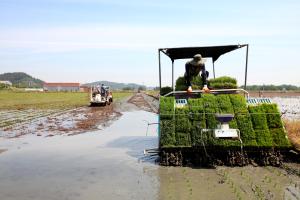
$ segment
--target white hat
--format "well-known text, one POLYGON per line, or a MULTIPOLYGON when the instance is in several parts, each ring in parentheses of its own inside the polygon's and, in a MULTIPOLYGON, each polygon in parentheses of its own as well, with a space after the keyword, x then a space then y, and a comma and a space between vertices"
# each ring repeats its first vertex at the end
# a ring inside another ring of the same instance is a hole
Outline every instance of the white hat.
POLYGON ((203 56, 200 54, 196 54, 195 56, 194 54, 193 60, 195 63, 200 64, 204 64, 206 61, 206 59, 201 57, 203 56))

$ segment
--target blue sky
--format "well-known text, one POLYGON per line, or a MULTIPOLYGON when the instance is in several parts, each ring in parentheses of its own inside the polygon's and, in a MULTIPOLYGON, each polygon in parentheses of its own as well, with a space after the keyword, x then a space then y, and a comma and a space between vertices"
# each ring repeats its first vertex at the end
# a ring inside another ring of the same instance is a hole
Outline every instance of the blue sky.
MULTIPOLYGON (((6 72, 23 71, 48 82, 60 81, 67 82, 72 81, 84 83, 99 80, 142 83, 153 86, 158 84, 157 48, 164 47, 199 46, 221 45, 250 43, 248 84, 280 84, 284 83, 300 85, 300 61, 297 56, 300 51, 300 2, 296 0, 278 1, 200 1, 159 1, 83 0, 0 0, 0 73, 6 72)), ((229 75, 236 77, 241 85, 244 77, 245 49, 242 49, 222 56, 216 63, 216 76, 229 75)), ((163 81, 165 85, 170 84, 170 61, 163 57, 163 81)), ((175 63, 175 76, 183 74, 185 60, 181 60, 175 63)), ((212 72, 211 62, 208 58, 207 69, 212 72)))

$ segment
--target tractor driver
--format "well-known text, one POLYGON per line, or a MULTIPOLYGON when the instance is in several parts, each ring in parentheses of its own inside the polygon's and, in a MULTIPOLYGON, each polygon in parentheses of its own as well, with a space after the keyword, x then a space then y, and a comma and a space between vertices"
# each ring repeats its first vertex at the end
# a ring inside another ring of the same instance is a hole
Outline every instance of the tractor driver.
POLYGON ((104 84, 101 84, 101 96, 105 96, 106 90, 105 92, 104 84))
POLYGON ((187 87, 188 87, 187 92, 192 92, 192 86, 191 82, 192 78, 198 76, 201 70, 201 76, 203 84, 203 91, 205 92, 209 92, 209 90, 207 86, 207 78, 209 74, 209 73, 205 68, 205 62, 206 60, 199 54, 195 54, 197 55, 194 55, 193 59, 189 61, 185 64, 185 71, 186 69, 184 76, 187 87))

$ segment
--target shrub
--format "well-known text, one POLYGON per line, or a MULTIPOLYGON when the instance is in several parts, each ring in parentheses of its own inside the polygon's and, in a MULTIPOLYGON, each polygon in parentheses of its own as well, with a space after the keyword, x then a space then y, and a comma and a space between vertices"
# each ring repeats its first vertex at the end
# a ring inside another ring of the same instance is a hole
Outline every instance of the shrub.
POLYGON ((283 126, 280 113, 278 108, 276 104, 262 104, 262 105, 267 117, 268 127, 271 128, 282 128, 283 126))
POLYGON ((171 92, 172 90, 172 88, 168 86, 164 87, 162 87, 160 91, 160 95, 162 95, 162 96, 167 94, 171 92))
POLYGON ((175 132, 175 125, 174 120, 161 120, 160 123, 160 145, 163 147, 167 147, 174 146, 176 145, 175 132))

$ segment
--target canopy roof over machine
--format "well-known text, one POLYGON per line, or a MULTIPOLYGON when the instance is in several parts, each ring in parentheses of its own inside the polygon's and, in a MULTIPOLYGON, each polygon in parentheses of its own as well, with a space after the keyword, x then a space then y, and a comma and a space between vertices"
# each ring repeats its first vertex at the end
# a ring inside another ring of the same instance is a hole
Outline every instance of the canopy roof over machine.
POLYGON ((218 46, 198 47, 189 47, 173 48, 169 48, 159 49, 162 51, 172 60, 181 59, 193 58, 193 56, 197 54, 201 54, 203 58, 204 57, 210 57, 213 59, 213 63, 214 62, 222 55, 229 52, 243 47, 248 45, 243 44, 245 45, 234 45, 218 46))
POLYGON ((174 61, 178 59, 186 59, 193 58, 194 55, 199 54, 206 58, 212 58, 213 64, 213 69, 214 79, 215 77, 215 71, 214 62, 222 55, 235 50, 245 47, 247 48, 246 53, 246 60, 245 75, 245 79, 244 88, 246 88, 247 78, 248 56, 248 51, 249 45, 247 44, 243 44, 241 45, 240 44, 236 45, 214 46, 198 47, 191 47, 169 48, 162 48, 158 49, 159 57, 159 73, 160 89, 161 87, 161 65, 160 52, 162 52, 171 59, 172 63, 172 87, 174 91, 174 61))

